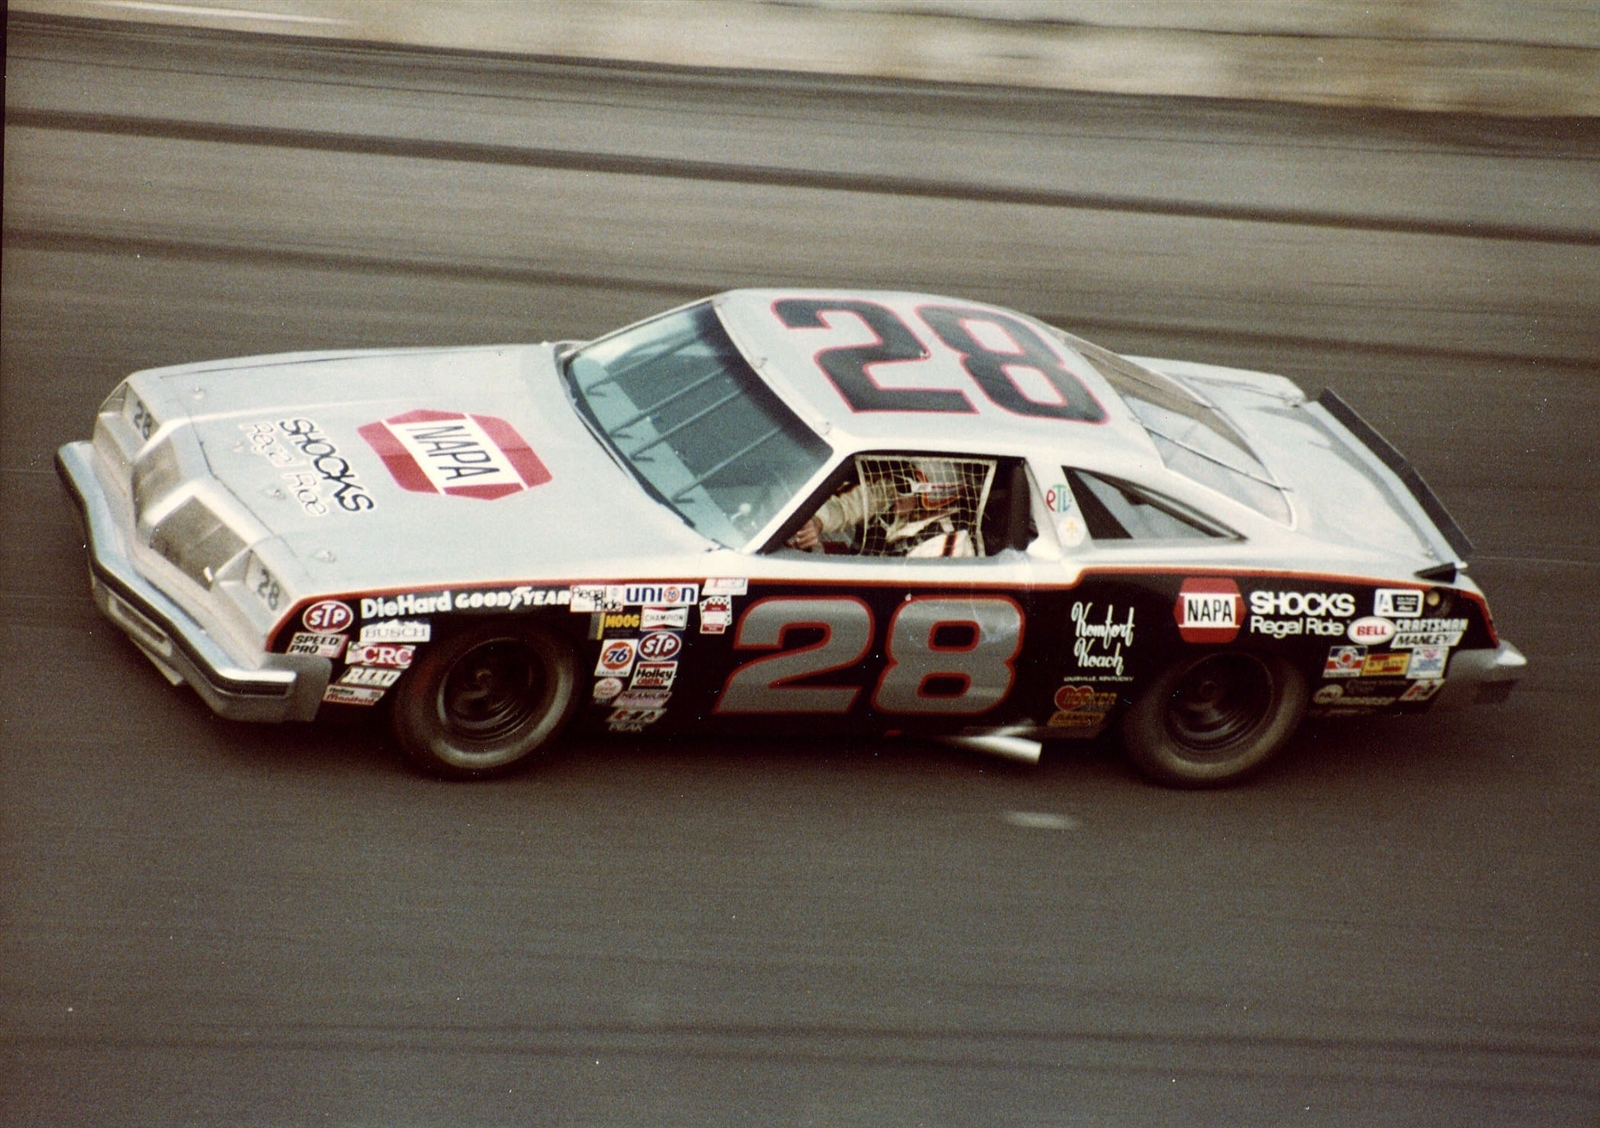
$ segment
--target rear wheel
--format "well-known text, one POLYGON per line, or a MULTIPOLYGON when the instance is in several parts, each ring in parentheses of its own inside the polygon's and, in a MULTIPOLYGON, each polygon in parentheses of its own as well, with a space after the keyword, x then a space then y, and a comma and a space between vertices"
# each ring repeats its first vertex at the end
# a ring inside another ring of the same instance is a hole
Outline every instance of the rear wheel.
POLYGON ((391 726, 403 750, 420 769, 450 780, 486 778, 509 770, 543 750, 559 735, 577 703, 577 675, 571 649, 563 639, 548 631, 519 624, 493 623, 467 630, 424 650, 397 689, 391 713, 391 726))
POLYGON ((1224 652, 1183 659, 1168 668, 1142 695, 1125 716, 1122 727, 1123 742, 1134 765, 1151 780, 1172 786, 1205 787, 1230 783, 1257 769, 1285 744, 1298 725, 1306 705, 1307 689, 1303 674, 1281 658, 1242 652, 1224 652))

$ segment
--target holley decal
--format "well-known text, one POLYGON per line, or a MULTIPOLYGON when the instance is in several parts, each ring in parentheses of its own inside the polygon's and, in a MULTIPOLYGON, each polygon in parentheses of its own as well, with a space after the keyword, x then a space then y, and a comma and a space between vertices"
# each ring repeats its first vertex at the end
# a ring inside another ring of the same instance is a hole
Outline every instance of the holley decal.
POLYGON ((553 476, 517 431, 506 420, 491 416, 429 410, 416 410, 359 427, 358 432, 385 463, 396 483, 406 490, 494 500, 546 483, 553 476))

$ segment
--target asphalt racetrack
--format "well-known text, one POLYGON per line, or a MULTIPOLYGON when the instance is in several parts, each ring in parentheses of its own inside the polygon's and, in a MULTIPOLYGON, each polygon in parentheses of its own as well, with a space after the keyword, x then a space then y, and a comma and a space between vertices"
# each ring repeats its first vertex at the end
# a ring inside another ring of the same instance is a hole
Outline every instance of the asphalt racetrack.
POLYGON ((0 478, 0 1120, 7 1124, 1578 1125, 1600 1120, 1600 135, 1593 121, 1528 122, 630 70, 144 30, 115 37, 17 17, 7 40, 0 478), (1472 569, 1531 670, 1509 702, 1461 715, 1311 726, 1249 786, 1184 794, 1142 784, 1107 744, 1060 748, 1031 768, 917 742, 575 741, 526 774, 483 786, 437 785, 413 775, 368 727, 230 725, 166 682, 90 605, 78 525, 50 464, 57 444, 87 435, 99 400, 132 369, 214 357, 326 347, 477 343, 587 336, 681 301, 741 284, 838 284, 923 288, 1011 304, 1124 351, 1257 367, 1339 390, 1418 465, 1479 547, 1472 569))

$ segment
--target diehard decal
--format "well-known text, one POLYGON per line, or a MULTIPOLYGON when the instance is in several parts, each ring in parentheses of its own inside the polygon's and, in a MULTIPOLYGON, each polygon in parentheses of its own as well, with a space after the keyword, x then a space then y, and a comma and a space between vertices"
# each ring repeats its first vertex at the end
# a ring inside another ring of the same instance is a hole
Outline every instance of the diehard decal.
POLYGON ((428 410, 416 410, 357 428, 359 433, 383 461, 397 484, 408 491, 495 500, 551 481, 550 472, 511 424, 498 417, 428 410))
POLYGON ((343 631, 353 623, 354 616, 349 606, 336 600, 322 600, 308 606, 302 614, 302 622, 309 631, 320 633, 329 633, 343 631))
POLYGON ((1413 618, 1423 614, 1424 596, 1420 590, 1406 589, 1378 588, 1374 594, 1374 607, 1373 614, 1378 617, 1395 618, 1413 618))
POLYGON ((362 627, 359 638, 359 643, 420 643, 429 641, 431 636, 431 624, 426 621, 403 620, 367 623, 362 627))
POLYGON ((1070 615, 1074 630, 1074 655, 1080 676, 1098 677, 1102 680, 1126 680, 1123 647, 1131 648, 1134 640, 1134 607, 1127 607, 1125 619, 1113 606, 1107 605, 1102 616, 1092 602, 1080 601, 1072 605, 1070 615))
POLYGON ((596 676, 606 676, 625 677, 633 668, 637 653, 637 641, 632 639, 615 639, 603 642, 595 671, 596 676))
POLYGON ((1227 578, 1190 578, 1183 581, 1174 608, 1174 616, 1182 638, 1189 643, 1228 643, 1236 638, 1242 624, 1243 599, 1235 582, 1227 578))
POLYGON ((362 619, 391 618, 399 616, 422 615, 446 612, 451 609, 452 597, 450 591, 418 594, 409 593, 390 597, 362 598, 360 606, 362 619))
POLYGON ((337 633, 296 632, 292 637, 286 652, 292 655, 306 655, 331 658, 338 658, 343 651, 347 640, 347 635, 337 633))
POLYGON ((1365 617, 1352 622, 1348 629, 1348 636, 1351 642, 1367 645, 1381 645, 1394 637, 1396 632, 1395 623, 1389 619, 1374 617, 1365 617))
POLYGON ((1366 646, 1335 646, 1330 648, 1323 671, 1324 677, 1354 677, 1360 675, 1367 655, 1366 646))

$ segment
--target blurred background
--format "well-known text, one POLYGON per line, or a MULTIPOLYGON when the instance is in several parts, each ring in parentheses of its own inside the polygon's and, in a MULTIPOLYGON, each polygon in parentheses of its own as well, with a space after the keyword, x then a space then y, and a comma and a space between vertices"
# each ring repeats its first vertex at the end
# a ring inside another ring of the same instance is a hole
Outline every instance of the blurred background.
POLYGON ((815 0, 624 3, 14 0, 7 9, 0 452, 0 1118, 8 1123, 739 1124, 1578 1124, 1600 1120, 1600 770, 1596 766, 1600 559, 1600 18, 1592 4, 815 0), (87 435, 98 401, 130 370, 206 358, 303 349, 584 338, 685 300, 740 285, 890 286, 962 295, 1016 307, 1125 352, 1254 367, 1341 392, 1416 463, 1479 547, 1472 570, 1531 669, 1510 702, 1472 714, 1309 727, 1265 775, 1234 791, 1180 795, 1137 783, 1111 744, 1061 748, 1030 769, 909 742, 574 741, 527 775, 467 788, 420 781, 366 728, 230 726, 160 679, 89 603, 79 529, 50 467, 55 446, 87 435))

